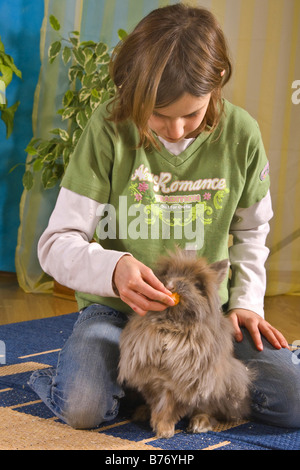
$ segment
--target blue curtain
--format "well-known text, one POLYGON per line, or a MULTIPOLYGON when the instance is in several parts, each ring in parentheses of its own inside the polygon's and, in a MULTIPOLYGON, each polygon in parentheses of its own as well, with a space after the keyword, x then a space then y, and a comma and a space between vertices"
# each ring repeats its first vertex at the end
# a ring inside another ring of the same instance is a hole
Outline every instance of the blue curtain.
POLYGON ((4 123, 0 120, 0 142, 1 146, 0 165, 0 271, 15 272, 15 249, 17 242, 17 236, 19 224, 19 204, 23 188, 22 183, 22 176, 24 172, 24 166, 20 165, 15 171, 9 173, 10 169, 18 163, 24 164, 26 160, 25 148, 32 137, 32 120, 31 122, 34 95, 40 68, 39 50, 40 42, 40 30, 44 13, 44 0, 0 0, 0 35, 5 47, 5 52, 14 58, 15 63, 22 73, 22 80, 15 76, 6 91, 7 105, 9 106, 20 100, 20 105, 15 115, 14 129, 9 139, 6 139, 6 129, 4 123))

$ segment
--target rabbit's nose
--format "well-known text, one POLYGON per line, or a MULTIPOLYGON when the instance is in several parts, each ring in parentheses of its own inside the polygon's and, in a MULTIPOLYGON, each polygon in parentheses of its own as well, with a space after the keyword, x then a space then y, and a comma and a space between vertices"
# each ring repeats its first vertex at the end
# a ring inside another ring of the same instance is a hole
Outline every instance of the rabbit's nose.
POLYGON ((171 291, 173 291, 175 288, 174 283, 171 279, 171 281, 168 281, 166 285, 166 288, 171 291))

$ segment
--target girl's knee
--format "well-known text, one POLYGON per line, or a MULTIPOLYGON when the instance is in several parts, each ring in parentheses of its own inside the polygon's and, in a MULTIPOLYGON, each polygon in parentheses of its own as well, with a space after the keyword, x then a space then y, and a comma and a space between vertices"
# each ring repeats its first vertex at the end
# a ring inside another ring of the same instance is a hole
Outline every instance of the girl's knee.
POLYGON ((85 406, 71 406, 66 410, 64 418, 66 423, 70 426, 75 429, 93 429, 99 427, 102 422, 108 421, 116 417, 118 412, 119 404, 117 399, 113 410, 107 410, 106 407, 97 406, 96 408, 88 404, 85 406))
POLYGON ((119 408, 119 397, 112 397, 108 400, 100 399, 96 402, 85 400, 78 402, 71 400, 64 413, 64 421, 70 426, 75 429, 93 429, 99 427, 102 423, 113 419, 117 416, 119 408))
POLYGON ((86 408, 70 407, 64 414, 64 419, 66 423, 70 426, 75 429, 93 429, 98 427, 104 420, 103 416, 99 414, 96 415, 91 408, 87 407, 86 408))
POLYGON ((274 363, 264 370, 265 381, 264 386, 255 391, 253 397, 254 398, 252 407, 253 413, 253 417, 259 421, 280 427, 291 428, 300 428, 300 370, 299 365, 293 364, 292 360, 287 359, 284 363, 279 361, 277 364, 274 363))
POLYGON ((300 428, 300 367, 293 364, 290 368, 283 373, 282 382, 280 388, 280 392, 281 400, 279 406, 281 407, 279 410, 279 426, 295 428, 300 428))

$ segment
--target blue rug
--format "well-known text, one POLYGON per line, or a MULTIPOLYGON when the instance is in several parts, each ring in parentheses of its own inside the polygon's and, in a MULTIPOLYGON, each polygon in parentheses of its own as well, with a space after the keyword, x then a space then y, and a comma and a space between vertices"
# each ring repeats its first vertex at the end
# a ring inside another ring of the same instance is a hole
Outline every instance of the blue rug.
MULTIPOLYGON (((59 351, 71 333, 73 326, 78 314, 74 313, 66 315, 31 321, 0 326, 0 422, 1 420, 1 409, 13 410, 15 416, 27 415, 39 418, 45 422, 59 421, 28 386, 27 382, 33 370, 56 365, 59 351)), ((193 451, 205 449, 212 450, 300 450, 300 430, 290 429, 268 426, 252 422, 245 422, 237 426, 220 426, 209 432, 202 434, 192 435, 185 432, 186 423, 183 419, 177 426, 175 436, 170 439, 156 439, 149 425, 131 422, 129 411, 122 408, 117 419, 103 425, 96 431, 99 435, 110 439, 110 443, 115 441, 117 449, 120 442, 130 443, 130 449, 156 449, 164 451, 193 451)), ((68 426, 60 422, 67 432, 68 426)))

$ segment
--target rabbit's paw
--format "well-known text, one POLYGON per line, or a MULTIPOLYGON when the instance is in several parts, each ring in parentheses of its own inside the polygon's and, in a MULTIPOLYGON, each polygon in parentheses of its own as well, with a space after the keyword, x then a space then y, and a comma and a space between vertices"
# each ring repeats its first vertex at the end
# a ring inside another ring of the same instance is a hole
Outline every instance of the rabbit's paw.
POLYGON ((156 433, 156 437, 159 438, 168 438, 173 437, 175 431, 175 427, 173 423, 157 422, 154 430, 156 433))
POLYGON ((203 433, 212 430, 212 425, 210 419, 210 418, 207 414, 201 413, 199 413, 192 416, 189 422, 189 425, 187 429, 187 432, 194 433, 203 433))

